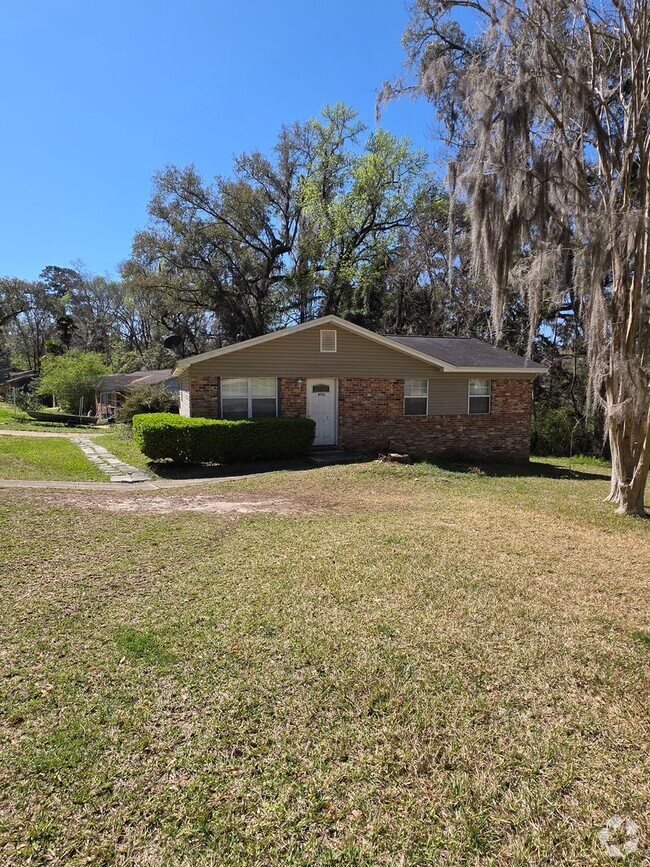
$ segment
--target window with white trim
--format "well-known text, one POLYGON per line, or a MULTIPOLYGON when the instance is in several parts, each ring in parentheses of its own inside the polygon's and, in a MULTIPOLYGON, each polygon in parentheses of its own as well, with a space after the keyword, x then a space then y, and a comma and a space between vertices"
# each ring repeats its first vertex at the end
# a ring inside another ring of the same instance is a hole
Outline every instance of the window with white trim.
POLYGON ((337 331, 333 329, 320 329, 320 352, 337 352, 337 331))
POLYGON ((413 378, 411 379, 406 379, 404 385, 404 414, 407 416, 426 416, 428 411, 428 379, 424 378, 413 378))
POLYGON ((469 414, 486 414, 490 412, 491 394, 491 381, 488 379, 470 379, 468 382, 468 410, 469 414))
POLYGON ((241 419, 277 416, 277 379, 273 377, 256 377, 254 378, 221 378, 221 387, 222 419, 241 419))

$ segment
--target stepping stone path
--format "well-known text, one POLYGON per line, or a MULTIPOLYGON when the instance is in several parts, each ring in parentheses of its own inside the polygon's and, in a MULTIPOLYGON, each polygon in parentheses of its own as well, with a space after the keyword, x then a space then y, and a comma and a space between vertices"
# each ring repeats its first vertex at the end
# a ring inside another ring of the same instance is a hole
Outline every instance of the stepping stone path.
POLYGON ((120 460, 105 448, 95 443, 92 439, 83 437, 74 437, 70 440, 78 445, 89 460, 96 465, 98 469, 109 476, 111 482, 122 483, 130 483, 150 481, 150 475, 120 460))

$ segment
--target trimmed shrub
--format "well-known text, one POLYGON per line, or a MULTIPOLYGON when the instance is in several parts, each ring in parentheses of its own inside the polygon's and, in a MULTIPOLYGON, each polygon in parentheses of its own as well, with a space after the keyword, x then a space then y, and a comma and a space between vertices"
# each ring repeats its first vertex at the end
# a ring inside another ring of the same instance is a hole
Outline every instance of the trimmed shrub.
POLYGON ((135 415, 150 413, 178 413, 179 398, 177 394, 170 392, 160 385, 135 385, 126 392, 123 403, 117 410, 116 417, 119 422, 130 423, 135 415))
POLYGON ((133 433, 135 442, 144 454, 152 460, 170 460, 176 463, 196 464, 209 462, 220 463, 243 462, 294 457, 306 453, 312 444, 315 433, 315 421, 304 418, 265 418, 246 420, 221 420, 182 417, 166 413, 136 415, 133 419, 133 433))

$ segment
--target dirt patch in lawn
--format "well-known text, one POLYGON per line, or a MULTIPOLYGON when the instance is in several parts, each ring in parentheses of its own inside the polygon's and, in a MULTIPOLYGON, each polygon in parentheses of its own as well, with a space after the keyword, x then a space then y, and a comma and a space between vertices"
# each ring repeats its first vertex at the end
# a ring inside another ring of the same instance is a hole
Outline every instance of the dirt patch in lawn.
POLYGON ((83 511, 94 509, 115 514, 135 514, 144 516, 169 515, 180 513, 206 513, 235 516, 248 514, 273 513, 285 515, 315 513, 321 512, 311 504, 292 497, 236 492, 186 490, 177 492, 96 491, 41 490, 11 490, 12 500, 38 499, 39 504, 51 507, 70 507, 83 511))
POLYGON ((268 512, 288 514, 304 511, 288 500, 272 499, 255 500, 251 499, 241 500, 226 500, 221 497, 204 495, 136 497, 130 496, 93 501, 92 506, 111 512, 120 513, 134 513, 146 515, 169 514, 177 512, 207 512, 220 514, 229 513, 238 513, 242 514, 268 512))

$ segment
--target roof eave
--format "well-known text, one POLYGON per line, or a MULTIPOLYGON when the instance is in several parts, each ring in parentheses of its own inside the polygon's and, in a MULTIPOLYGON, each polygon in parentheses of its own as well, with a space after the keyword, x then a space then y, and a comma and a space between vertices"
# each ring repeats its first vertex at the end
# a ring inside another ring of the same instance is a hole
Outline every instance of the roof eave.
POLYGON ((532 377, 548 373, 548 368, 541 365, 535 368, 525 367, 516 367, 510 368, 494 366, 470 367, 465 366, 461 367, 454 367, 453 372, 461 373, 492 374, 498 373, 524 375, 532 377))
POLYGON ((205 361, 231 354, 245 348, 250 348, 281 338, 289 333, 295 333, 327 324, 335 324, 344 329, 362 336, 393 350, 421 361, 446 373, 491 373, 498 372, 536 375, 547 372, 546 368, 534 370, 527 368, 469 367, 460 367, 401 344, 393 339, 377 334, 337 316, 331 314, 323 317, 253 338, 215 350, 179 360, 173 369, 171 376, 176 377, 189 368, 205 361))

